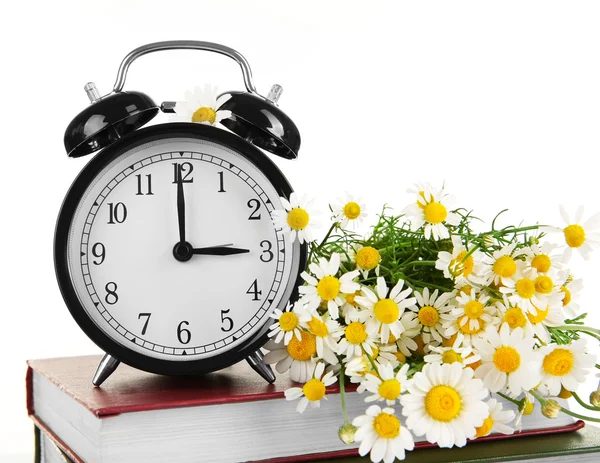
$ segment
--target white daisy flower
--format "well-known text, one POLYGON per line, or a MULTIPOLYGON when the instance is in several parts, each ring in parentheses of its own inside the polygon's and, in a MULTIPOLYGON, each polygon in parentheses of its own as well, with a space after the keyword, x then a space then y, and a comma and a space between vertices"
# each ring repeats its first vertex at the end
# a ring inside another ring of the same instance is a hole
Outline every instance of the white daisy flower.
POLYGON ((444 330, 442 326, 443 319, 442 316, 450 312, 452 308, 447 304, 454 296, 453 292, 439 294, 437 289, 430 295, 429 288, 424 288, 422 292, 415 291, 414 295, 417 301, 418 306, 410 309, 417 313, 418 320, 423 327, 422 334, 424 342, 428 344, 432 338, 442 343, 442 334, 444 330))
POLYGON ((290 380, 303 383, 308 381, 311 377, 316 364, 316 340, 314 335, 306 331, 301 330, 301 341, 293 336, 290 340, 287 346, 281 343, 275 343, 272 339, 263 347, 270 351, 263 357, 266 364, 275 364, 275 370, 282 374, 290 370, 290 380))
POLYGON ((482 292, 478 298, 473 289, 470 294, 460 294, 456 297, 457 307, 452 310, 451 315, 458 318, 458 323, 460 327, 468 326, 467 330, 476 332, 480 330, 483 322, 490 323, 496 312, 495 307, 488 304, 490 296, 482 292))
POLYGON ((416 231, 424 226, 424 235, 426 239, 434 238, 432 240, 448 239, 450 235, 446 225, 457 226, 460 222, 460 216, 453 212, 447 210, 452 207, 453 202, 453 198, 445 193, 443 188, 436 190, 429 184, 421 186, 417 186, 417 190, 408 189, 412 193, 416 193, 416 202, 406 207, 403 212, 409 216, 411 230, 416 231))
MULTIPOLYGON (((498 309, 491 305, 484 306, 483 312, 487 316, 477 318, 477 324, 472 324, 476 328, 471 328, 471 322, 461 323, 465 318, 455 314, 451 310, 449 318, 447 313, 444 317, 443 326, 445 330, 444 336, 449 339, 458 333, 462 334, 464 337, 463 345, 472 345, 474 339, 485 337, 485 333, 488 328, 500 325, 501 320, 498 316, 498 309)), ((479 302, 473 289, 470 296, 466 296, 463 292, 461 297, 469 297, 474 301, 479 302)), ((478 309, 479 306, 472 304, 467 310, 478 309)))
POLYGON ((593 247, 600 245, 600 213, 596 213, 585 222, 581 224, 583 217, 584 210, 583 206, 578 207, 572 221, 563 204, 560 208, 561 216, 567 225, 564 229, 553 227, 553 231, 562 232, 567 246, 563 254, 563 259, 565 263, 569 262, 572 256, 573 249, 576 249, 585 260, 589 260, 593 247))
POLYGON ((467 256, 469 250, 464 246, 460 237, 453 235, 451 238, 453 245, 453 250, 451 253, 446 251, 439 251, 435 266, 436 269, 443 271, 445 277, 454 281, 457 285, 474 284, 483 284, 482 279, 477 275, 481 271, 480 266, 482 255, 481 251, 476 251, 467 256))
POLYGON ((416 297, 408 298, 412 291, 410 287, 402 291, 405 282, 400 279, 390 292, 384 278, 378 276, 376 287, 376 293, 365 287, 361 288, 365 297, 358 296, 354 299, 357 303, 371 311, 372 316, 367 322, 367 331, 370 333, 380 333, 382 343, 386 344, 389 339, 390 331, 397 339, 405 329, 400 321, 400 317, 404 312, 404 310, 414 305, 416 301, 416 297))
POLYGON ((338 348, 337 342, 344 332, 344 330, 336 320, 331 319, 328 312, 324 316, 314 315, 307 321, 302 323, 302 326, 315 336, 317 356, 332 365, 336 365, 339 363, 336 355, 338 348))
POLYGON ((522 328, 517 328, 511 332, 508 324, 503 324, 499 333, 493 328, 486 330, 486 339, 474 339, 474 346, 481 357, 482 364, 475 371, 476 377, 483 379, 484 385, 492 392, 497 392, 507 389, 511 396, 516 397, 524 391, 528 391, 540 383, 540 366, 541 360, 539 354, 533 351, 535 340, 531 337, 525 337, 522 328))
POLYGON ((341 228, 346 228, 350 224, 354 228, 364 220, 368 215, 365 211, 366 210, 365 205, 360 198, 354 198, 353 195, 347 194, 344 199, 338 199, 338 204, 332 206, 332 211, 334 215, 334 220, 339 222, 341 228))
POLYGON ((484 257, 482 261, 485 267, 485 271, 481 275, 486 285, 493 285, 497 286, 501 284, 506 285, 508 281, 517 275, 517 273, 525 267, 525 262, 522 258, 531 256, 531 252, 529 248, 517 248, 517 243, 514 242, 498 250, 494 251, 491 257, 489 256, 484 257))
POLYGON ((515 413, 511 410, 503 410, 502 404, 495 399, 492 398, 487 402, 489 413, 488 417, 484 421, 483 425, 477 428, 476 438, 484 437, 492 433, 499 433, 507 435, 514 434, 515 429, 506 424, 515 419, 515 413))
POLYGON ((220 110, 219 108, 232 97, 229 94, 218 97, 217 87, 206 84, 204 88, 195 87, 193 91, 187 91, 184 95, 185 100, 176 102, 175 111, 175 115, 171 117, 171 120, 178 121, 193 122, 208 125, 215 125, 225 118, 231 117, 232 113, 228 110, 220 110))
POLYGON ((365 398, 365 402, 382 401, 386 401, 387 405, 391 406, 399 399, 407 380, 407 372, 410 366, 409 364, 404 364, 397 373, 394 373, 394 367, 389 364, 382 364, 378 369, 379 376, 370 373, 365 376, 365 380, 362 384, 366 390, 374 394, 365 398))
POLYGON ((545 274, 551 271, 552 269, 557 270, 561 269, 563 265, 562 255, 554 252, 558 246, 547 241, 540 246, 539 244, 531 244, 531 260, 529 264, 540 274, 545 274))
POLYGON ((560 289, 564 296, 562 300, 563 308, 566 315, 571 318, 574 318, 579 315, 580 310, 580 306, 578 301, 580 293, 583 288, 583 279, 571 279, 567 277, 560 289))
POLYGON ((531 312, 526 313, 527 319, 532 329, 535 336, 545 343, 549 343, 551 338, 548 327, 554 327, 562 325, 565 323, 565 318, 561 303, 562 294, 558 294, 550 298, 545 309, 537 308, 537 312, 534 316, 531 312))
POLYGON ((314 200, 308 200, 306 196, 299 198, 294 191, 290 196, 289 201, 285 198, 281 196, 280 200, 285 210, 274 210, 272 213, 272 220, 275 227, 289 231, 292 241, 298 240, 301 244, 305 242, 310 242, 314 240, 312 232, 314 227, 318 226, 318 222, 313 219, 318 213, 312 209, 314 200))
POLYGON ((351 383, 362 383, 366 374, 373 370, 373 367, 370 361, 366 355, 362 355, 352 358, 348 358, 345 365, 345 373, 350 379, 351 383))
POLYGON ((362 356, 364 352, 365 352, 372 356, 376 350, 377 336, 375 333, 368 334, 365 324, 359 321, 355 321, 348 323, 344 330, 344 336, 338 344, 338 354, 343 355, 347 358, 362 356))
POLYGON ((343 303, 340 309, 341 314, 346 324, 347 325, 354 321, 366 322, 370 316, 369 311, 362 308, 359 305, 355 300, 356 296, 361 296, 361 291, 357 291, 350 294, 343 295, 343 303))
MULTIPOLYGON (((540 287, 536 285, 537 276, 534 270, 526 273, 520 273, 512 279, 507 278, 503 279, 503 285, 499 291, 506 295, 508 299, 512 304, 521 308, 521 309, 534 315, 537 313, 537 308, 546 306, 548 301, 548 295, 539 291, 540 287)), ((541 277, 545 279, 550 277, 541 277)))
POLYGON ((484 401, 488 395, 488 390, 484 388, 481 380, 473 378, 474 371, 469 368, 463 368, 461 364, 457 362, 450 365, 426 364, 421 372, 416 373, 407 386, 408 394, 402 395, 401 400, 403 408, 402 412, 406 419, 407 427, 413 431, 416 436, 425 436, 430 443, 436 443, 443 448, 448 448, 454 446, 462 447, 466 444, 468 439, 475 437, 477 427, 481 426, 489 414, 488 407, 484 401))
POLYGON ((412 435, 409 430, 402 426, 393 409, 389 408, 382 409, 376 405, 372 405, 366 410, 366 414, 358 417, 353 420, 352 424, 358 428, 355 435, 356 442, 361 442, 359 449, 359 455, 364 456, 370 452, 370 458, 373 463, 377 463, 383 460, 386 463, 393 463, 395 459, 404 460, 406 450, 410 451, 414 449, 414 441, 412 435))
POLYGON ((360 285, 353 281, 359 274, 357 270, 346 273, 339 278, 336 277, 340 267, 340 255, 334 252, 328 262, 325 258, 320 258, 318 264, 312 262, 309 266, 312 275, 304 271, 301 275, 308 285, 299 286, 299 292, 303 295, 299 302, 301 305, 306 305, 308 310, 316 310, 323 301, 326 304, 332 319, 339 319, 339 307, 345 302, 342 298, 342 293, 350 294, 360 290, 360 285))
POLYGON ((314 373, 313 378, 307 381, 302 388, 298 387, 293 387, 284 391, 285 396, 287 400, 294 400, 301 398, 297 406, 297 411, 303 413, 309 404, 313 408, 319 408, 321 399, 326 399, 326 387, 334 384, 337 380, 332 370, 323 375, 325 366, 321 361, 316 366, 314 373))
POLYGON ((293 308, 289 301, 284 311, 277 309, 274 310, 270 317, 278 321, 271 325, 268 337, 274 337, 275 343, 279 343, 283 340, 284 345, 287 345, 294 334, 300 342, 301 338, 300 323, 303 322, 309 321, 311 318, 310 314, 301 308, 293 308))
POLYGON ((402 315, 400 322, 405 330, 397 337, 392 334, 391 341, 395 338, 394 343, 405 357, 412 356, 413 351, 423 355, 433 346, 437 344, 436 339, 430 339, 429 343, 425 343, 420 333, 422 328, 417 316, 411 309, 402 315))
POLYGON ((459 332, 451 347, 439 346, 431 347, 431 353, 423 357, 426 363, 451 364, 456 362, 461 363, 464 368, 474 364, 480 360, 480 356, 475 353, 471 345, 462 346, 465 337, 459 332))
POLYGON ((353 261, 358 269, 362 272, 363 278, 367 278, 371 270, 375 270, 376 276, 379 276, 379 265, 381 261, 381 256, 378 250, 370 246, 364 246, 358 245, 356 249, 352 249, 351 256, 353 261))
POLYGON ((590 373, 590 369, 594 367, 596 359, 594 355, 586 353, 586 343, 582 338, 567 345, 550 344, 539 349, 543 357, 541 374, 543 383, 548 389, 549 395, 556 396, 561 392, 561 386, 570 392, 576 392, 580 383, 584 383, 588 374, 590 373))
POLYGON ((512 331, 513 329, 520 328, 523 330, 526 337, 531 337, 536 334, 533 328, 533 326, 528 317, 529 313, 523 311, 520 307, 511 305, 505 295, 503 302, 497 302, 496 306, 502 319, 502 323, 506 323, 512 331))

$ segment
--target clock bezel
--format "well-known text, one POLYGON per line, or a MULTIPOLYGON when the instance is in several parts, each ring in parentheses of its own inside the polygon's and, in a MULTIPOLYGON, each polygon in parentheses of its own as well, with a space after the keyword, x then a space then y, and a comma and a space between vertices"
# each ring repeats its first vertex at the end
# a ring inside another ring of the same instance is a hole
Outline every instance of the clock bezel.
MULTIPOLYGON (((79 326, 92 341, 104 351, 118 360, 138 369, 160 374, 177 375, 188 375, 201 374, 222 369, 241 361, 262 347, 268 339, 269 319, 252 335, 237 346, 208 358, 185 361, 179 361, 155 358, 129 349, 111 338, 100 329, 87 313, 78 297, 69 272, 67 245, 72 222, 79 203, 84 193, 102 170, 123 153, 145 143, 168 138, 195 138, 219 144, 234 151, 256 166, 273 186, 279 195, 288 198, 293 191, 290 184, 275 164, 260 150, 236 135, 221 129, 210 126, 183 122, 159 124, 141 129, 119 140, 99 153, 84 167, 71 186, 64 200, 59 213, 55 231, 54 250, 55 270, 60 290, 68 309, 79 326)), ((289 293, 292 284, 290 299, 294 300, 297 296, 297 287, 301 282, 300 273, 304 270, 307 256, 307 248, 306 243, 299 245, 295 243, 293 247, 297 268, 292 268, 292 272, 284 293, 289 293)))

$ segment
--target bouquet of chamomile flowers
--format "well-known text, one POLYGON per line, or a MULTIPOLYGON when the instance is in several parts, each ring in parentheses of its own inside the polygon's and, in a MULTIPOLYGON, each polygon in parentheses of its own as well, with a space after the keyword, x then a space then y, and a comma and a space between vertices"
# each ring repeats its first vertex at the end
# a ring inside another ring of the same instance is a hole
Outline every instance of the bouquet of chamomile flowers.
POLYGON ((292 194, 272 216, 276 227, 290 230, 293 239, 308 243, 309 255, 298 300, 283 311, 275 311, 265 358, 280 373, 287 373, 299 385, 284 392, 288 400, 297 402, 297 410, 302 414, 308 406, 318 408, 332 384, 339 382, 344 421, 338 433, 345 443, 360 442, 359 454, 370 454, 372 462, 402 460, 406 451, 414 448, 413 435, 443 447, 464 446, 468 440, 494 433, 509 434, 519 429, 521 416, 530 413, 537 401, 544 415, 551 418, 562 412, 587 420, 600 421, 562 408, 554 398, 572 397, 590 411, 600 411, 600 390, 592 393, 587 401, 577 396, 577 388, 596 367, 595 357, 587 351, 586 339, 600 340, 600 330, 585 326, 576 298, 583 284, 566 267, 574 249, 587 259, 594 245, 600 244, 600 213, 584 221, 582 208, 572 217, 561 209, 564 227, 533 225, 497 229, 493 221, 490 231, 475 233, 471 227, 474 217, 465 209, 452 209, 451 199, 444 190, 424 184, 410 190, 415 200, 398 215, 385 207, 366 237, 356 234, 353 226, 366 218, 365 207, 360 200, 350 197, 331 208, 333 223, 321 243, 313 241, 314 214, 311 202, 292 194), (345 387, 350 381, 365 398, 365 414, 348 419, 345 404, 345 387), (514 409, 505 410, 495 395, 515 404, 514 409), (553 234, 561 245, 551 244, 553 234))

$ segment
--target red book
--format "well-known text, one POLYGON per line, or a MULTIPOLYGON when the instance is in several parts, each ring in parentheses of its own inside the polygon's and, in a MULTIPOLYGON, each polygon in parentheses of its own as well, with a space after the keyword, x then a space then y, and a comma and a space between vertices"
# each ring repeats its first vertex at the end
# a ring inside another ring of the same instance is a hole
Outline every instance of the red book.
MULTIPOLYGON (((328 388, 329 397, 318 411, 310 409, 301 415, 295 411, 296 402, 286 402, 283 391, 297 385, 281 374, 274 384, 268 384, 244 362, 224 370, 199 377, 167 377, 144 372, 123 365, 99 388, 92 386, 91 380, 101 356, 30 360, 27 375, 27 410, 33 421, 74 461, 121 463, 126 462, 228 462, 243 461, 298 462, 357 455, 356 447, 345 445, 337 438, 337 430, 343 421, 337 387, 328 388)), ((535 413, 523 420, 524 431, 511 436, 493 435, 477 441, 493 440, 577 430, 584 425, 565 415, 551 421, 535 413)), ((363 396, 351 391, 347 397, 349 417, 363 414, 367 407, 363 396)), ((417 448, 435 447, 426 442, 418 442, 417 448)))

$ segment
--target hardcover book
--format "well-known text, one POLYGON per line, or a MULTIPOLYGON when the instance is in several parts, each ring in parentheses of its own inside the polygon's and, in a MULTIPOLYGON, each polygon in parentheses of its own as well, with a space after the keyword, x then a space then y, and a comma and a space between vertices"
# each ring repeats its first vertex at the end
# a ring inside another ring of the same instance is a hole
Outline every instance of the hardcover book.
MULTIPOLYGON (((95 388, 90 381, 100 360, 99 356, 30 360, 27 375, 27 409, 32 419, 70 459, 76 462, 115 463, 176 461, 180 463, 257 461, 284 462, 312 462, 322 459, 357 456, 357 445, 346 445, 339 440, 336 430, 342 423, 338 390, 333 386, 327 391, 331 395, 318 412, 309 410, 302 414, 295 412, 296 404, 285 400, 284 391, 294 385, 287 376, 279 377, 274 384, 268 384, 251 370, 245 362, 218 372, 198 377, 169 377, 151 374, 122 365, 101 388, 95 388)), ((477 440, 490 442, 507 439, 518 439, 524 436, 552 434, 576 430, 583 427, 583 423, 563 414, 553 421, 543 417, 536 408, 532 415, 523 418, 523 431, 510 436, 493 435, 477 440)), ((348 414, 352 417, 364 413, 365 404, 357 392, 348 392, 347 397, 348 414)), ((416 449, 437 447, 426 442, 417 442, 416 449)), ((420 456, 420 450, 407 455, 407 460, 420 456)))

